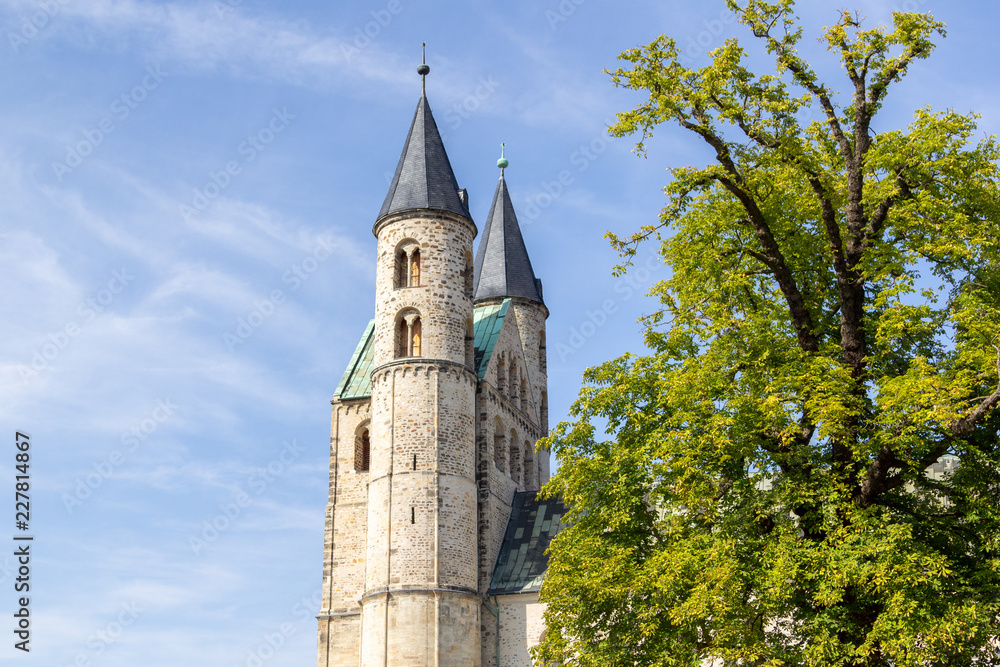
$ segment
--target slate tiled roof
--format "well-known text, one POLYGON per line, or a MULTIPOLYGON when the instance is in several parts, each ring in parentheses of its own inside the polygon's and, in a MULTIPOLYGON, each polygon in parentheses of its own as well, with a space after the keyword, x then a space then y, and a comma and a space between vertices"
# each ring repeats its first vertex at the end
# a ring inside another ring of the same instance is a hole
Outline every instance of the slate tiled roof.
POLYGON ((416 209, 433 209, 451 212, 471 219, 467 204, 459 194, 459 188, 426 97, 421 95, 406 141, 387 195, 379 213, 379 218, 391 213, 416 209))
MULTIPOLYGON (((334 394, 341 400, 371 397, 371 383, 370 376, 373 368, 374 350, 374 320, 370 320, 352 356, 334 394)), ((484 378, 498 337, 510 304, 510 300, 505 300, 501 303, 474 308, 474 367, 480 380, 484 378)))
POLYGON ((510 304, 510 299, 505 299, 502 303, 474 308, 474 364, 479 380, 484 378, 497 340, 510 304))
POLYGON ((518 492, 514 495, 511 514, 497 560, 487 595, 499 595, 539 591, 549 561, 545 553, 552 539, 562 528, 561 518, 567 512, 560 499, 539 499, 535 492, 518 492))
POLYGON ((370 377, 373 364, 374 352, 374 318, 368 324, 355 350, 336 390, 334 396, 342 400, 371 397, 371 381, 370 377))
POLYGON ((474 265, 474 300, 501 297, 520 297, 543 304, 541 284, 535 277, 502 172, 476 254, 474 265))

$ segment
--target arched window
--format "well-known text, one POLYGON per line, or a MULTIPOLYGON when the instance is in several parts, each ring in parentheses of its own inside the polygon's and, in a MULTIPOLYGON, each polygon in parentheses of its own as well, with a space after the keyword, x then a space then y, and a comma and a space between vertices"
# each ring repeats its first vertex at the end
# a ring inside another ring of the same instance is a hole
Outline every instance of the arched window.
POLYGON ((516 360, 512 359, 510 365, 508 388, 509 389, 508 398, 516 405, 518 402, 518 391, 520 386, 519 379, 519 370, 516 364, 516 360))
POLYGON ((501 354, 498 362, 497 371, 497 391, 502 395, 506 395, 507 391, 507 376, 505 360, 503 354, 501 354))
POLYGON ((544 330, 540 332, 539 341, 539 359, 540 369, 542 373, 547 373, 546 337, 545 331, 544 330))
POLYGON ((410 337, 410 356, 421 357, 421 347, 422 329, 420 317, 418 315, 414 320, 410 328, 411 332, 410 337))
POLYGON ((524 486, 528 491, 537 487, 534 449, 529 441, 525 440, 523 452, 524 486))
POLYGON ((418 242, 412 239, 405 239, 397 245, 394 256, 394 269, 393 280, 395 288, 418 287, 421 283, 421 257, 418 242))
POLYGON ((408 328, 408 324, 404 318, 400 318, 396 326, 395 345, 395 349, 394 358, 401 358, 407 356, 407 345, 409 333, 408 328))
POLYGON ((354 466, 356 472, 368 472, 370 465, 370 433, 366 425, 358 430, 355 439, 354 466))
POLYGON ((528 391, 525 377, 522 375, 520 379, 519 395, 520 399, 519 403, 521 410, 527 411, 529 407, 529 393, 528 391))
POLYGON ((399 358, 422 355, 422 325, 419 313, 413 309, 407 309, 398 315, 395 327, 394 346, 394 357, 399 358))
POLYGON ((407 267, 408 261, 406 252, 403 250, 399 250, 396 254, 395 260, 394 281, 394 287, 399 288, 408 287, 407 274, 407 267))
POLYGON ((420 273, 421 269, 420 258, 420 252, 418 248, 411 253, 410 260, 410 278, 409 287, 415 287, 420 285, 420 273))
POLYGON ((510 477, 519 485, 523 485, 522 456, 522 449, 519 444, 516 432, 512 429, 510 432, 509 449, 510 461, 510 477))
POLYGON ((507 472, 507 456, 506 445, 504 435, 504 429, 499 417, 496 417, 494 427, 494 461, 497 468, 501 471, 507 472))

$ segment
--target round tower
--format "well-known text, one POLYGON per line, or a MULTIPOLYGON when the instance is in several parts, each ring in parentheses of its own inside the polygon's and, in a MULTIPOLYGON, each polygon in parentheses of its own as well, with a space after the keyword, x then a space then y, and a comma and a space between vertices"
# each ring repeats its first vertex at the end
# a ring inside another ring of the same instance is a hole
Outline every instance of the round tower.
MULTIPOLYGON (((477 229, 469 213, 465 192, 459 189, 425 95, 421 97, 390 188, 373 230, 378 242, 371 417, 371 460, 368 485, 365 590, 362 600, 361 666, 412 665, 468 666, 481 664, 479 602, 477 588, 477 490, 475 476, 475 391, 477 378, 472 369, 472 248, 477 229)), ((430 68, 423 64, 418 72, 425 77, 430 68)))
MULTIPOLYGON (((502 153, 497 165, 501 172, 475 260, 474 302, 477 307, 509 300, 515 314, 526 366, 525 388, 518 387, 515 393, 523 395, 525 391, 530 392, 531 399, 529 412, 536 420, 542 434, 548 433, 547 367, 545 322, 549 314, 542 297, 542 283, 535 276, 519 226, 505 179, 505 171, 509 163, 502 153)), ((548 456, 540 456, 539 461, 539 485, 548 480, 548 456)))

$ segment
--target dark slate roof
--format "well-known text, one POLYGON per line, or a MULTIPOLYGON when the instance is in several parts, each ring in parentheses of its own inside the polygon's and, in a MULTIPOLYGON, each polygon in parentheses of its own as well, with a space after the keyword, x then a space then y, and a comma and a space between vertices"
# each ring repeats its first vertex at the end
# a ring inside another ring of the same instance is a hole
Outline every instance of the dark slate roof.
POLYGON ((502 303, 474 308, 474 367, 477 372, 480 381, 484 378, 497 340, 505 319, 510 303, 510 299, 505 299, 502 303))
POLYGON ((422 95, 418 103, 413 121, 387 195, 379 213, 379 218, 391 213, 416 209, 432 209, 451 212, 471 219, 467 204, 459 194, 459 188, 426 97, 422 95))
MULTIPOLYGON (((340 401, 371 397, 371 381, 370 376, 373 369, 374 351, 374 320, 370 320, 345 370, 334 394, 340 401)), ((485 376, 492 354, 510 304, 510 300, 505 300, 501 303, 474 308, 474 367, 480 380, 485 376)))
POLYGON ((367 398, 371 396, 371 374, 374 356, 374 318, 368 324, 335 391, 335 397, 341 400, 347 400, 361 398, 367 398))
POLYGON ((502 172, 475 258, 474 270, 475 276, 474 300, 501 297, 520 297, 543 304, 541 284, 535 277, 502 172))
POLYGON ((510 517, 499 553, 487 595, 498 595, 535 592, 539 590, 549 561, 545 553, 552 539, 562 528, 561 518, 567 511, 561 500, 553 498, 539 499, 535 492, 517 492, 514 496, 510 517))

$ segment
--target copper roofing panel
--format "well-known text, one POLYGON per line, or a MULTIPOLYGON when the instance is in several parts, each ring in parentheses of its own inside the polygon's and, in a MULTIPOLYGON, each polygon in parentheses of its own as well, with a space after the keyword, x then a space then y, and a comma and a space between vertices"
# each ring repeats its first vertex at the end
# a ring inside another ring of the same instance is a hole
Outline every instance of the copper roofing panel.
POLYGON ((371 373, 374 355, 374 318, 368 324, 352 356, 337 388, 334 395, 341 400, 371 397, 371 373))
MULTIPOLYGON (((339 401, 371 397, 371 373, 373 369, 374 353, 374 320, 370 320, 345 370, 334 395, 339 401)), ((479 381, 484 378, 497 340, 511 301, 508 299, 499 304, 474 308, 474 324, 475 368, 479 381)))
POLYGON ((539 590, 546 570, 548 561, 546 551, 552 539, 562 528, 561 518, 567 512, 561 500, 556 498, 538 499, 536 492, 517 492, 514 496, 511 513, 492 577, 487 595, 498 595, 535 592, 539 590))
POLYGON ((506 299, 500 304, 477 307, 474 310, 474 346, 475 350, 474 365, 479 381, 483 380, 489 365, 492 354, 510 304, 510 300, 506 299))

